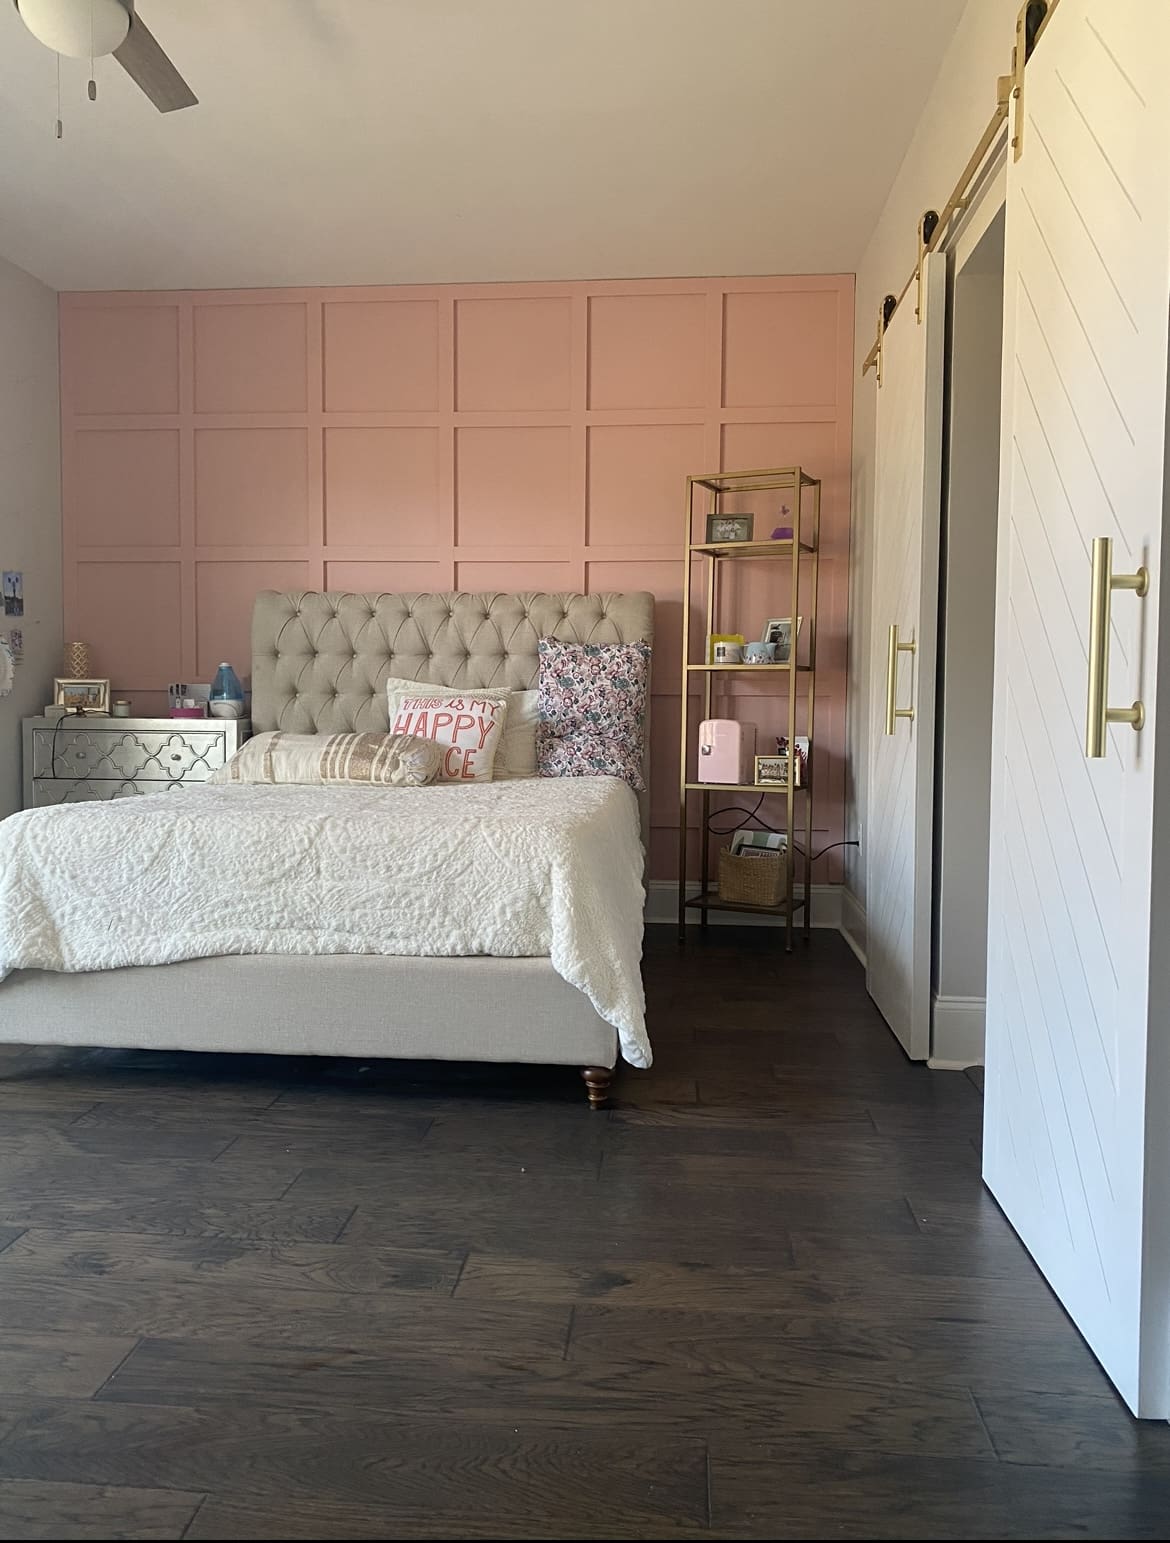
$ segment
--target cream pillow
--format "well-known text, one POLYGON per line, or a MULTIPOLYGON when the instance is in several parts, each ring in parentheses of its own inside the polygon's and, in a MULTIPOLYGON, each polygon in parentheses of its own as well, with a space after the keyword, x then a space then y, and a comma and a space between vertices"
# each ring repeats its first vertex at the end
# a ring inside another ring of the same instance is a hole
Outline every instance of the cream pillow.
POLYGON ((386 682, 389 722, 393 726, 401 699, 426 694, 438 697, 474 694, 477 699, 505 701, 508 709, 501 748, 497 751, 492 780, 500 781, 537 776, 537 757, 538 693, 537 689, 512 691, 505 688, 485 688, 472 693, 470 688, 437 686, 401 678, 389 677, 386 682))
POLYGON ((494 763, 502 738, 508 710, 506 698, 489 699, 471 693, 449 696, 431 694, 424 686, 419 694, 401 698, 391 725, 391 735, 409 735, 434 741, 443 749, 437 779, 441 782, 491 782, 494 763))
POLYGON ((261 733, 248 740, 225 765, 206 779, 212 784, 245 783, 374 786, 420 786, 435 780, 442 757, 441 748, 429 739, 400 734, 350 733, 327 735, 304 735, 278 731, 261 733))

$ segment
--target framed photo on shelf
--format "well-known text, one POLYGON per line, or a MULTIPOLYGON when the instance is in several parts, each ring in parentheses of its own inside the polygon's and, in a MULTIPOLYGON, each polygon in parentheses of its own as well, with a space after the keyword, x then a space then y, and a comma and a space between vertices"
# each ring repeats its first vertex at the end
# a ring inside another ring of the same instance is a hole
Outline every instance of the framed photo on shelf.
POLYGON ((791 663, 794 637, 798 636, 803 617, 798 615, 794 630, 792 618, 775 618, 766 620, 761 641, 776 645, 776 663, 791 663))
POLYGON ((706 524, 706 544, 729 544, 751 542, 754 526, 754 514, 713 514, 708 516, 706 524))
MULTIPOLYGON (((754 777, 755 785, 788 789, 789 781, 789 771, 791 759, 787 753, 773 755, 757 755, 754 760, 754 777)), ((799 788, 803 786, 803 759, 798 751, 796 762, 795 787, 799 788)))
POLYGON ((110 680, 105 679, 54 678, 54 688, 53 705, 62 708, 67 712, 78 712, 103 716, 109 713, 110 680))

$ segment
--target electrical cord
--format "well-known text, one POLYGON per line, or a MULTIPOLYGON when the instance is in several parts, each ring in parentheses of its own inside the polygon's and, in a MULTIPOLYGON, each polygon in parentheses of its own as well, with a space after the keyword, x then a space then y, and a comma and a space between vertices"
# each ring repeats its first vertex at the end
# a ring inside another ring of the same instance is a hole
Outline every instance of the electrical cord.
MULTIPOLYGON (((770 825, 760 814, 766 794, 761 794, 754 808, 740 812, 742 817, 730 825, 718 826, 714 822, 718 816, 731 812, 726 810, 719 811, 714 815, 709 816, 707 823, 708 832, 717 836, 729 835, 748 826, 753 821, 768 832, 775 834, 784 834, 783 828, 770 825)), ((860 843, 856 840, 843 840, 827 845, 813 855, 811 860, 815 862, 834 849, 848 846, 857 847, 860 843)), ((804 850, 794 841, 793 850, 804 857, 804 850)))
POLYGON ((81 708, 64 710, 57 719, 54 725, 51 742, 51 760, 50 775, 53 780, 57 779, 58 738, 62 722, 68 717, 83 717, 84 713, 81 708))

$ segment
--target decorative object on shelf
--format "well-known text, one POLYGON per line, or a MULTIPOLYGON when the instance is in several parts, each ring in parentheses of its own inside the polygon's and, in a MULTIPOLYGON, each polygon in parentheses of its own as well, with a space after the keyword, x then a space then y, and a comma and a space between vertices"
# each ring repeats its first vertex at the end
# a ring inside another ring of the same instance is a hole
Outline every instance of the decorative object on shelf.
POLYGON ((774 786, 787 788, 789 777, 789 757, 785 755, 757 755, 754 761, 754 781, 757 786, 774 786))
POLYGON ((92 669, 89 649, 86 643, 77 641, 66 644, 64 652, 64 664, 65 678, 74 679, 92 679, 92 669))
POLYGON ((69 678, 54 678, 54 704, 68 712, 108 716, 110 684, 109 679, 69 678))
POLYGON ((168 684, 169 712, 172 717, 206 717, 210 685, 206 684, 190 684, 181 682, 168 684))
POLYGON ((10 617, 22 617, 24 613, 23 575, 20 571, 4 570, 0 579, 0 587, 2 587, 4 615, 10 617))
MULTIPOLYGON (((793 629, 792 618, 770 618, 765 624, 762 641, 772 643, 776 646, 775 659, 777 663, 792 663, 793 629)), ((803 616, 797 616, 795 633, 798 637, 803 620, 803 616)))
MULTIPOLYGON (((810 744, 808 737, 799 735, 795 739, 796 763, 796 787, 807 786, 807 775, 809 762, 810 744)), ((787 736, 778 736, 776 742, 776 751, 777 755, 786 757, 789 753, 789 745, 787 736)))
POLYGON ((707 635, 706 661, 708 664, 737 662, 734 653, 730 656, 723 654, 717 658, 716 651, 717 647, 722 644, 737 645, 741 650, 745 640, 743 634, 716 633, 707 635))
POLYGON ((775 469, 716 473, 687 477, 682 594, 706 596, 705 627, 694 626, 694 606, 683 606, 680 760, 678 921, 681 941, 689 911, 705 926, 712 910, 759 911, 783 922, 785 946, 791 951, 797 924, 809 936, 810 920, 805 897, 811 894, 813 835, 812 789, 799 783, 804 767, 799 761, 792 777, 779 755, 763 758, 774 780, 756 781, 756 744, 748 741, 748 725, 740 725, 738 745, 727 735, 732 721, 715 716, 743 699, 727 691, 735 676, 720 678, 722 671, 757 669, 750 696, 755 716, 774 703, 781 721, 768 723, 767 746, 780 728, 788 745, 814 733, 821 482, 797 465, 775 469), (773 579, 774 608, 787 605, 789 618, 771 618, 761 640, 751 643, 720 630, 720 603, 739 595, 740 587, 722 583, 727 563, 781 564, 760 570, 761 577, 773 579), (708 835, 717 814, 732 816, 731 827, 752 824, 752 814, 739 803, 721 810, 726 795, 747 794, 780 813, 766 818, 781 829, 781 847, 717 852, 708 835), (780 517, 771 541, 752 539, 752 518, 723 512, 751 495, 774 492, 780 517), (715 650, 719 642, 740 644, 740 661, 724 663, 715 650), (810 619, 798 671, 794 647, 803 611, 810 619), (692 843, 696 826, 701 833, 697 875, 692 843), (690 799, 702 800, 698 819, 690 799), (729 747, 721 764, 722 734, 729 747))
POLYGON ((244 717, 244 694, 242 685, 229 662, 221 662, 211 685, 208 700, 208 710, 211 717, 222 719, 238 719, 244 717))
POLYGON ((118 699, 112 702, 110 709, 110 713, 112 717, 121 718, 129 718, 131 715, 131 703, 125 699, 118 699))
POLYGON ((751 542, 754 528, 754 515, 748 514, 726 515, 714 513, 708 517, 706 525, 706 540, 708 544, 730 544, 751 542))
POLYGON ((700 723, 698 733, 698 758, 697 781, 706 783, 739 784, 746 781, 754 760, 757 741, 756 725, 729 719, 709 719, 700 723))
POLYGON ((786 838, 783 832, 776 832, 761 830, 737 830, 732 836, 729 850, 732 856, 753 856, 763 851, 786 851, 786 838))
POLYGON ((9 695, 13 686, 15 671, 15 658, 10 643, 4 639, 0 639, 0 698, 9 695))
POLYGON ((784 524, 785 519, 791 517, 791 508, 786 504, 782 504, 780 510, 781 524, 774 528, 771 535, 771 540, 791 540, 793 536, 793 529, 791 524, 784 524))
POLYGON ((743 643, 730 640, 720 640, 713 643, 712 652, 712 663, 726 665, 737 664, 743 662, 743 643))
POLYGON ((768 664, 776 662, 777 645, 772 642, 752 641, 744 644, 743 655, 743 662, 755 665, 768 664))

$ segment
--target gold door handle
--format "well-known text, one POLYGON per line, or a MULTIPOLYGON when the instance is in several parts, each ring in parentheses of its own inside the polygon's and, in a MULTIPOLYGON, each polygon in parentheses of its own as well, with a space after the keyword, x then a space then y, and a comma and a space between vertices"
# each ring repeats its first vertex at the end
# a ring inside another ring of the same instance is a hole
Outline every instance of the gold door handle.
POLYGON ((898 656, 900 652, 916 653, 916 641, 900 642, 898 624, 891 624, 888 636, 886 697, 886 719, 885 732, 888 737, 895 734, 897 720, 901 718, 913 720, 915 712, 913 707, 897 708, 897 674, 898 656))
POLYGON ((1133 574, 1113 574, 1112 569, 1112 538, 1095 538, 1092 545, 1091 600, 1088 645, 1088 692, 1085 748, 1086 758, 1104 758, 1106 754, 1106 731, 1108 723, 1129 723, 1135 731, 1141 730, 1145 721, 1144 704, 1139 700, 1126 707, 1112 708, 1107 705, 1109 677, 1109 651, 1111 624, 1111 598, 1113 590, 1131 590, 1141 599, 1147 595, 1149 587, 1149 572, 1143 565, 1133 574))

